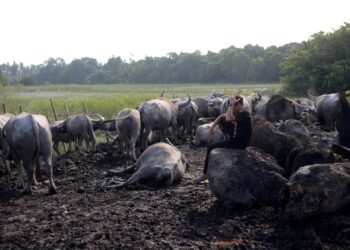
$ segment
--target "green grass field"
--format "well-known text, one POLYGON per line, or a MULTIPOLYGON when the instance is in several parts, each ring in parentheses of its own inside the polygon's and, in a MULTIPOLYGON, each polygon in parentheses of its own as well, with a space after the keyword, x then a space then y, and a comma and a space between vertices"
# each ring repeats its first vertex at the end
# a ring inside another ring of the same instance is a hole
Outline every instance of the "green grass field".
POLYGON ((264 93, 273 93, 277 92, 282 88, 282 84, 126 84, 104 85, 52 85, 30 86, 11 86, 4 90, 0 94, 0 104, 5 103, 9 112, 17 114, 21 105, 23 111, 45 115, 49 118, 50 122, 54 121, 54 117, 49 99, 52 99, 57 111, 59 120, 66 117, 65 104, 67 105, 70 114, 84 113, 83 102, 89 114, 100 113, 108 119, 114 117, 118 112, 124 108, 129 107, 135 108, 141 103, 150 99, 159 97, 162 91, 165 91, 164 96, 168 98, 177 97, 186 97, 189 93, 192 97, 201 96, 205 96, 215 92, 230 94, 239 92, 244 95, 248 95, 257 90, 264 93))

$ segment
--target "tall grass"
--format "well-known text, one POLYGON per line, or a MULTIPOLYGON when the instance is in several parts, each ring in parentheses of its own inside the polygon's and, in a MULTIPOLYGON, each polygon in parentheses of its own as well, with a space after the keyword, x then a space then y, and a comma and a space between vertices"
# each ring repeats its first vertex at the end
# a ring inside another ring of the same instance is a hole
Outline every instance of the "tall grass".
POLYGON ((261 92, 277 92, 283 87, 279 84, 126 84, 104 85, 46 85, 36 86, 8 87, 6 91, 12 95, 7 97, 0 94, 0 104, 6 103, 8 107, 8 111, 15 114, 19 112, 19 105, 24 111, 32 113, 38 113, 46 115, 51 122, 55 119, 51 108, 50 99, 53 100, 59 119, 63 119, 66 117, 65 104, 67 105, 70 114, 84 113, 83 104, 84 102, 89 114, 98 113, 103 115, 108 119, 115 117, 118 111, 128 107, 135 108, 144 101, 159 97, 161 92, 165 91, 165 97, 170 98, 174 96, 179 97, 186 97, 189 93, 192 97, 199 96, 205 96, 214 92, 218 92, 226 94, 230 94, 239 92, 244 95, 248 95, 257 90, 261 92))

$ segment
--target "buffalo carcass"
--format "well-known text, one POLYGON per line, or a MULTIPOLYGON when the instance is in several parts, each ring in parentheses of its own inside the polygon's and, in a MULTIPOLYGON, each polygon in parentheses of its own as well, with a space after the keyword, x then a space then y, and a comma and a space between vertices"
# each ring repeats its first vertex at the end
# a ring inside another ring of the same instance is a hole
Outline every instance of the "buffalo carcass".
POLYGON ((214 128, 213 135, 212 139, 209 141, 208 137, 208 133, 210 128, 212 125, 212 123, 208 123, 208 124, 199 125, 196 130, 195 135, 195 144, 198 146, 208 145, 209 143, 213 143, 218 142, 224 140, 225 137, 221 129, 217 126, 214 128))
POLYGON ((297 115, 299 115, 303 112, 315 111, 316 109, 314 104, 312 100, 305 98, 300 98, 295 100, 295 103, 299 105, 296 105, 296 109, 295 111, 297 115))
POLYGON ((279 131, 274 127, 272 123, 267 121, 266 119, 256 114, 253 118, 253 130, 251 140, 251 146, 260 148, 274 156, 277 160, 279 164, 283 167, 285 166, 287 156, 292 149, 296 147, 301 147, 300 143, 294 136, 283 133, 279 131))
MULTIPOLYGON (((4 127, 9 120, 14 117, 14 115, 9 113, 5 113, 5 114, 0 115, 0 151, 4 151, 3 150, 3 148, 6 148, 6 144, 5 146, 6 141, 2 139, 2 131, 4 127)), ((8 164, 7 163, 7 156, 2 152, 2 160, 3 164, 10 175, 12 175, 11 170, 8 164)))
MULTIPOLYGON (((176 133, 177 123, 177 116, 179 108, 182 108, 191 103, 191 98, 189 97, 188 101, 184 103, 179 104, 175 104, 168 100, 162 98, 158 99, 154 99, 146 102, 140 105, 138 109, 140 113, 141 123, 141 140, 142 150, 145 150, 147 147, 147 139, 149 135, 152 130, 160 130, 162 135, 162 139, 164 139, 164 135, 169 126, 172 126, 173 132, 176 133)), ((176 134, 174 137, 176 138, 176 134)))
POLYGON ((283 122, 279 124, 278 128, 281 132, 294 136, 301 144, 302 145, 306 145, 311 143, 311 138, 309 130, 305 127, 303 123, 297 120, 293 119, 288 119, 290 120, 281 121, 283 122))
POLYGON ((288 119, 295 118, 295 102, 289 100, 282 96, 277 94, 272 96, 271 97, 266 104, 265 112, 265 116, 267 120, 274 122, 282 120, 286 120, 288 119))
MULTIPOLYGON (((178 136, 183 139, 186 139, 186 137, 190 137, 190 139, 192 139, 196 128, 198 119, 199 119, 198 108, 196 104, 195 104, 192 100, 190 104, 183 107, 179 107, 177 118, 178 136)), ((184 101, 179 101, 178 104, 182 104, 186 102, 184 101)))
POLYGON ((136 141, 139 135, 141 126, 140 115, 138 110, 134 109, 124 109, 119 112, 115 121, 118 135, 117 140, 119 141, 122 154, 130 157, 136 161, 135 147, 136 141))
POLYGON ((350 194, 349 190, 350 184, 350 163, 344 162, 345 163, 325 164, 320 164, 308 165, 301 168, 290 177, 288 182, 281 191, 281 199, 285 204, 285 213, 289 218, 297 220, 304 220, 313 216, 326 213, 330 213, 349 206, 350 202, 350 194))
POLYGON ((151 145, 147 148, 140 156, 135 164, 118 173, 125 172, 136 169, 136 172, 126 181, 117 185, 108 186, 108 188, 121 188, 129 185, 138 184, 143 184, 153 186, 157 186, 166 187, 181 180, 184 174, 188 169, 189 165, 186 159, 182 154, 175 146, 162 142, 151 145))
POLYGON ((287 176, 289 176, 296 172, 299 168, 308 165, 328 163, 333 163, 335 159, 326 147, 322 147, 321 145, 316 145, 311 144, 307 145, 303 145, 302 147, 297 147, 291 150, 286 159, 286 164, 285 168, 287 176))
MULTIPOLYGON (((61 133, 68 133, 73 139, 76 143, 77 148, 81 148, 84 140, 87 148, 88 148, 91 142, 93 150, 97 149, 96 148, 96 139, 95 135, 93 131, 92 122, 90 118, 87 115, 83 114, 80 114, 69 117, 67 120, 65 120, 63 128, 61 129, 61 133)), ((69 150, 71 150, 71 142, 69 145, 69 150)))
POLYGON ((57 193, 56 190, 53 179, 52 166, 52 137, 49 124, 46 117, 41 115, 33 115, 26 113, 21 113, 21 114, 9 120, 5 126, 2 133, 3 139, 5 139, 9 147, 9 152, 14 159, 15 162, 18 169, 18 186, 24 186, 22 174, 21 162, 22 160, 23 165, 26 170, 28 179, 28 184, 26 190, 30 194, 32 183, 36 184, 35 169, 35 163, 39 165, 39 157, 42 156, 45 163, 47 176, 50 184, 49 193, 57 193))

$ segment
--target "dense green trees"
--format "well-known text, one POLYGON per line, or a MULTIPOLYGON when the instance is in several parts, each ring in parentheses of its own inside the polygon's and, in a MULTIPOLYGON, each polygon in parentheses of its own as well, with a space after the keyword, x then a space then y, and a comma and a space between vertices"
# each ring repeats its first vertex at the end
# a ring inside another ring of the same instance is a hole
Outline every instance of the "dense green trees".
POLYGON ((170 53, 162 57, 149 57, 136 61, 132 60, 128 62, 118 57, 112 57, 104 64, 98 63, 96 59, 87 57, 74 60, 68 64, 61 58, 50 58, 42 64, 26 66, 14 62, 0 65, 0 70, 9 83, 19 83, 21 79, 34 80, 25 83, 31 84, 34 82, 38 84, 49 83, 53 84, 62 83, 96 84, 133 83, 214 83, 277 82, 281 79, 286 85, 286 89, 301 94, 305 94, 307 89, 313 88, 319 92, 332 92, 350 89, 350 24, 345 23, 342 27, 330 33, 321 32, 313 35, 309 40, 302 43, 292 43, 279 47, 273 46, 266 48, 255 45, 247 45, 243 48, 237 48, 233 46, 223 49, 217 53, 209 52, 203 55, 199 50, 192 53, 170 53))
POLYGON ((0 86, 6 86, 7 84, 7 79, 4 74, 3 74, 1 70, 0 71, 0 86))
POLYGON ((325 33, 321 32, 313 35, 310 40, 303 42, 302 46, 292 52, 290 56, 281 65, 282 81, 287 84, 287 89, 296 92, 304 92, 308 89, 314 89, 318 92, 335 92, 341 90, 346 90, 350 89, 350 24, 346 23, 339 29, 330 33, 325 33))
POLYGON ((199 50, 192 53, 170 53, 166 56, 162 57, 147 57, 141 60, 127 62, 118 57, 112 57, 104 64, 99 64, 95 58, 86 58, 76 59, 68 64, 61 58, 50 58, 42 64, 38 65, 33 65, 26 67, 21 64, 6 64, 0 65, 0 67, 10 79, 10 83, 16 83, 25 77, 32 77, 37 84, 49 83, 53 84, 62 83, 77 83, 82 84, 97 83, 105 83, 109 84, 118 83, 206 83, 221 82, 225 83, 254 81, 255 82, 277 82, 279 79, 279 65, 284 57, 291 51, 284 47, 293 47, 288 45, 279 48, 274 46, 265 49, 259 46, 247 45, 243 49, 232 46, 217 53, 209 52, 203 55, 199 50))

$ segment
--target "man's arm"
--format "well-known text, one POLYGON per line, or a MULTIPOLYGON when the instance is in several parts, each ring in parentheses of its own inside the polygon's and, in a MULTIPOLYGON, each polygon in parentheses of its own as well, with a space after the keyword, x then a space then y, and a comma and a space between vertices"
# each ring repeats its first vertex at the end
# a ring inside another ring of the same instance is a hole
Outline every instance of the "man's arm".
POLYGON ((235 120, 236 120, 236 118, 233 113, 234 113, 234 107, 230 102, 226 115, 226 121, 231 121, 231 122, 235 120))
POLYGON ((221 115, 217 117, 215 121, 213 123, 210 129, 213 130, 214 130, 214 128, 218 125, 221 120, 222 119, 226 118, 226 114, 221 114, 221 115))
POLYGON ((211 139, 211 138, 213 134, 213 132, 215 128, 219 123, 221 120, 226 118, 226 114, 221 114, 223 115, 218 116, 209 129, 208 134, 209 139, 211 139))

